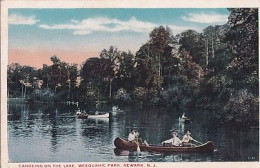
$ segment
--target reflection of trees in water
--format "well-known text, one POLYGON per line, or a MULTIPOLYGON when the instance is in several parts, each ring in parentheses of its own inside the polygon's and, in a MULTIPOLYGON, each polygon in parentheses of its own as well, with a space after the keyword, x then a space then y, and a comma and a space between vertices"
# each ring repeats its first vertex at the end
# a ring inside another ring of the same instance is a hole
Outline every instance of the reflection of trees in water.
POLYGON ((186 162, 195 161, 212 161, 213 159, 213 153, 163 153, 162 156, 165 160, 175 162, 179 162, 188 161, 186 162))
MULTIPOLYGON (((137 109, 133 109, 127 113, 124 119, 124 125, 125 131, 123 132, 129 133, 131 128, 133 128, 140 133, 140 137, 147 140, 149 142, 147 143, 157 144, 171 136, 170 131, 172 128, 176 129, 174 125, 174 121, 175 119, 173 115, 168 116, 170 115, 167 113, 165 108, 154 108, 149 108, 137 109)), ((127 135, 124 135, 124 136, 128 137, 128 133, 127 135)))
POLYGON ((51 129, 50 131, 51 139, 50 138, 51 143, 51 147, 50 148, 53 153, 57 152, 59 138, 58 140, 58 129, 57 131, 58 127, 57 128, 58 120, 58 112, 57 108, 51 112, 49 116, 51 129))
POLYGON ((100 124, 104 122, 103 121, 99 121, 99 122, 96 120, 89 120, 83 125, 82 125, 81 129, 83 130, 81 135, 84 136, 91 137, 100 136, 104 136, 105 132, 106 134, 107 132, 108 127, 104 127, 104 126, 100 124))
POLYGON ((51 129, 51 147, 50 147, 52 152, 54 153, 57 152, 58 144, 57 130, 58 129, 55 128, 51 129))
POLYGON ((79 137, 80 141, 81 139, 85 147, 89 146, 89 143, 93 143, 97 144, 97 143, 101 144, 105 143, 106 144, 111 140, 110 131, 109 132, 110 128, 109 123, 110 123, 110 119, 76 119, 77 126, 76 127, 76 133, 79 137))
POLYGON ((164 153, 148 152, 144 152, 138 153, 135 151, 123 150, 115 148, 114 150, 114 154, 119 157, 123 156, 127 156, 129 162, 151 162, 163 162, 167 161, 172 162, 179 162, 188 161, 186 162, 195 161, 212 161, 214 155, 211 153, 164 153))
MULTIPOLYGON (((148 144, 158 144, 163 140, 171 138, 171 130, 176 128, 179 133, 180 140, 187 129, 191 131, 193 139, 204 142, 211 140, 214 142, 218 151, 212 155, 190 154, 171 154, 167 155, 155 153, 142 152, 138 157, 135 152, 121 152, 118 160, 122 161, 155 162, 166 162, 196 161, 247 160, 249 155, 259 159, 259 150, 254 147, 259 146, 258 138, 259 136, 258 130, 236 130, 233 128, 226 127, 221 124, 217 125, 205 119, 199 118, 192 118, 192 123, 188 124, 179 124, 177 120, 178 117, 166 112, 159 108, 141 109, 131 108, 124 110, 124 113, 114 115, 109 120, 89 119, 76 119, 74 110, 63 104, 57 105, 39 105, 17 104, 9 104, 8 111, 8 128, 10 140, 31 140, 32 148, 45 144, 50 154, 54 153, 53 157, 68 149, 67 144, 74 149, 88 149, 84 151, 86 155, 92 155, 91 152, 102 155, 113 160, 108 153, 113 152, 114 146, 113 142, 117 136, 127 138, 129 131, 133 127, 139 132, 142 138, 148 140, 148 144)), ((84 161, 85 158, 78 156, 79 160, 84 161)))
POLYGON ((50 108, 53 110, 48 112, 50 112, 49 118, 49 122, 46 124, 49 124, 51 139, 51 151, 55 153, 59 151, 58 149, 60 144, 58 143, 60 142, 66 137, 73 135, 76 135, 75 125, 73 124, 75 121, 75 116, 70 117, 66 117, 66 115, 62 115, 64 114, 56 107, 57 108, 50 108))
POLYGON ((23 135, 28 137, 32 137, 33 135, 33 128, 35 127, 34 122, 30 119, 30 115, 29 106, 28 104, 10 103, 8 106, 8 121, 12 121, 12 124, 9 124, 11 128, 15 130, 15 135, 23 135))
POLYGON ((15 103, 8 103, 8 121, 23 120, 27 120, 29 115, 29 106, 27 104, 15 103))

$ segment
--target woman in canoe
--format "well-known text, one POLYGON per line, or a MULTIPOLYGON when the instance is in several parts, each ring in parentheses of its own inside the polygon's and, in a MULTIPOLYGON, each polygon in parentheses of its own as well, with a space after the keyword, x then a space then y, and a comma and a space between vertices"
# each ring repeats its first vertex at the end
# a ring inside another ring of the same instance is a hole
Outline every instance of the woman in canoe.
POLYGON ((163 141, 162 143, 165 147, 166 144, 169 144, 173 146, 179 146, 183 143, 182 142, 177 136, 177 132, 173 132, 172 134, 173 136, 174 137, 168 140, 163 141))

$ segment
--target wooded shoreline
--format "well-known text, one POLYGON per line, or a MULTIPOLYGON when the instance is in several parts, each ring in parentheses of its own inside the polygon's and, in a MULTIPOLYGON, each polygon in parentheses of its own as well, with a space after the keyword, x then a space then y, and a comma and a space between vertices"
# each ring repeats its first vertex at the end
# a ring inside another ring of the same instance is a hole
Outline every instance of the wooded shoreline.
POLYGON ((85 104, 93 102, 107 102, 111 104, 127 105, 131 104, 143 106, 164 106, 181 110, 191 107, 212 110, 211 116, 217 116, 226 122, 237 123, 255 124, 259 123, 259 103, 258 52, 258 9, 252 8, 239 8, 235 9, 229 9, 230 13, 228 24, 211 26, 204 29, 201 34, 193 30, 188 30, 176 35, 172 31, 169 27, 160 26, 155 28, 150 34, 150 38, 145 42, 135 54, 130 51, 121 51, 112 46, 108 49, 101 50, 100 57, 95 57, 87 59, 80 67, 76 64, 70 64, 62 61, 55 55, 51 57, 52 65, 44 65, 40 70, 27 65, 23 66, 17 63, 8 65, 7 79, 9 100, 16 100, 15 97, 22 98, 17 100, 30 103, 37 102, 51 102, 51 103, 72 101, 81 104, 85 104))

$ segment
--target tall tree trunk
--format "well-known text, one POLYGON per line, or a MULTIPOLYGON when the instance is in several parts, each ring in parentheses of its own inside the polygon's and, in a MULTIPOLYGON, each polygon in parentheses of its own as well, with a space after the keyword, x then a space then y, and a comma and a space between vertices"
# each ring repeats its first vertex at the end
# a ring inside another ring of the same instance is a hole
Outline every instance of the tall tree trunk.
POLYGON ((208 38, 205 43, 206 53, 206 70, 208 67, 208 38))
POLYGON ((159 64, 158 68, 159 78, 161 75, 161 70, 160 57, 160 53, 159 55, 159 64))
POLYGON ((23 85, 22 88, 22 92, 21 97, 22 99, 24 95, 23 90, 23 85))
POLYGON ((213 33, 212 34, 212 58, 214 58, 215 57, 214 52, 214 46, 213 33))
POLYGON ((25 99, 26 93, 26 87, 25 85, 24 97, 25 99))
MULTIPOLYGON (((214 45, 213 32, 212 33, 212 58, 216 57, 215 56, 214 49, 214 45)), ((215 73, 215 68, 213 68, 213 72, 215 73)))
POLYGON ((109 87, 110 85, 109 93, 109 97, 111 100, 112 94, 112 79, 108 80, 110 81, 109 87))

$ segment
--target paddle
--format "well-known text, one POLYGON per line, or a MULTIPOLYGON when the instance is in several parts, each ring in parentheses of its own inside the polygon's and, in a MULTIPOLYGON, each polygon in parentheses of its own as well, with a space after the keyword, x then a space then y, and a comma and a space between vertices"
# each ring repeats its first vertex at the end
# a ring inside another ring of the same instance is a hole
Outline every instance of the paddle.
POLYGON ((137 145, 137 153, 140 153, 141 151, 139 145, 137 145))
POLYGON ((137 144, 137 153, 140 153, 141 151, 139 145, 138 138, 139 134, 140 133, 136 132, 137 144))
POLYGON ((198 141, 193 139, 193 141, 199 143, 200 144, 204 144, 198 141))

